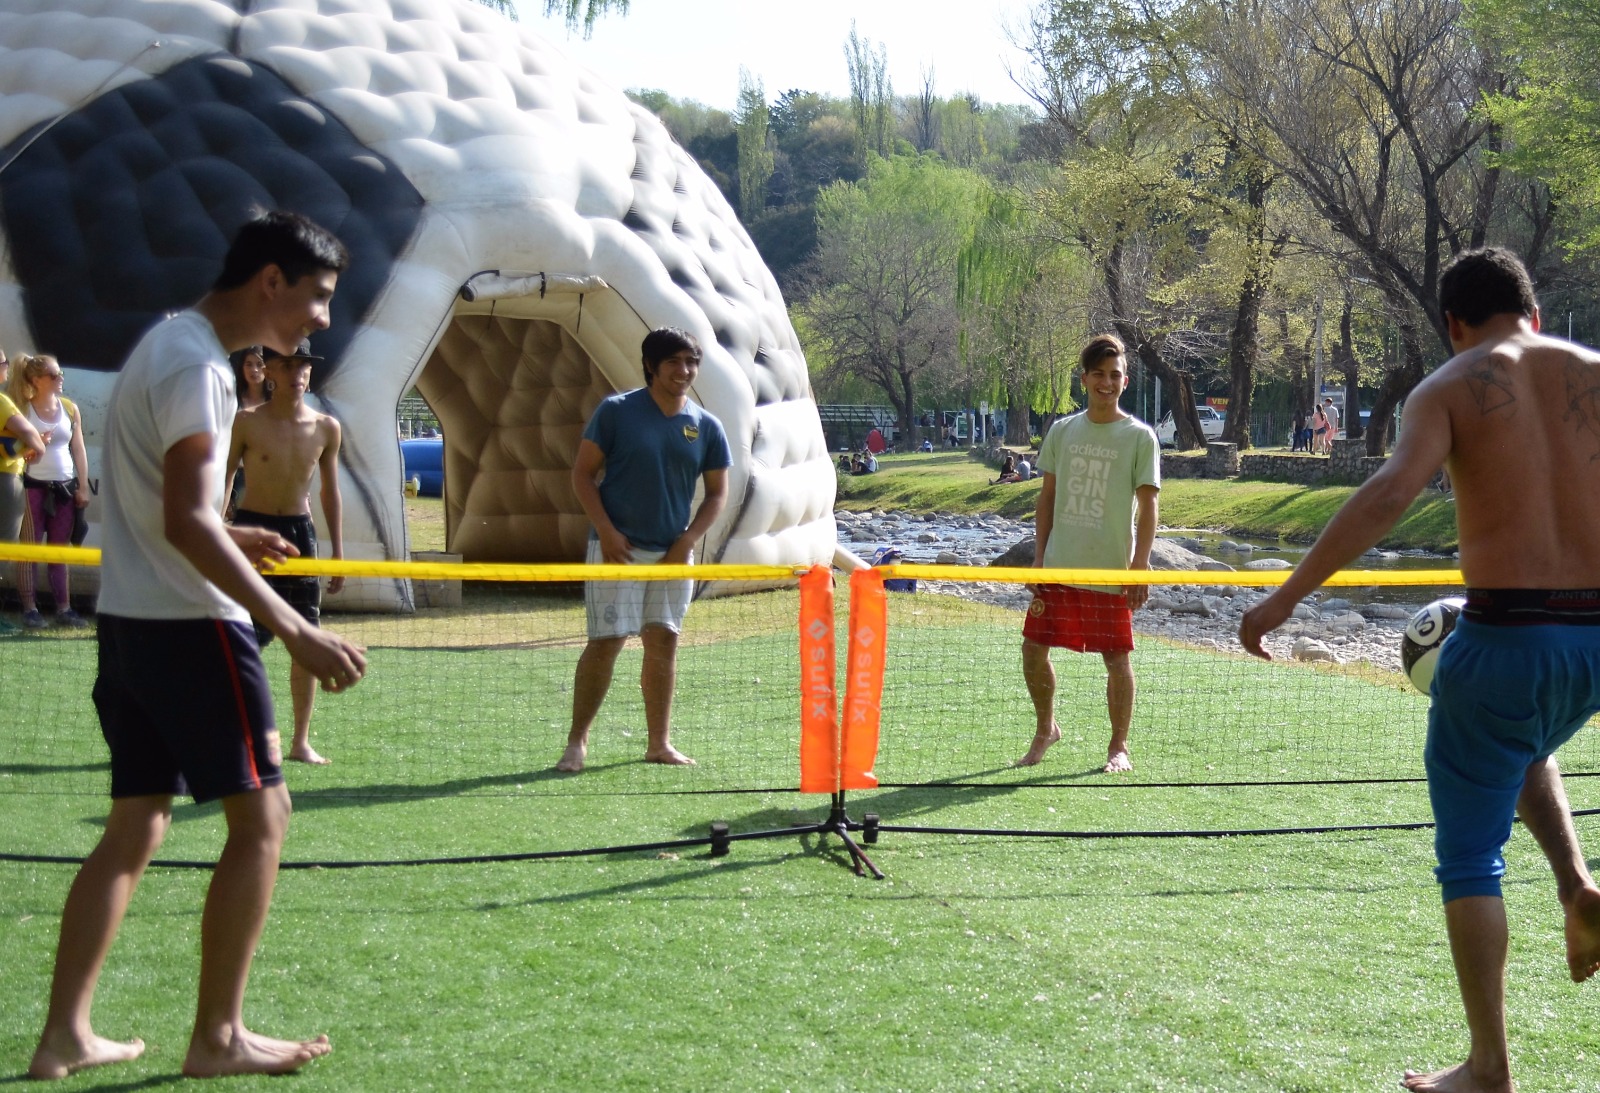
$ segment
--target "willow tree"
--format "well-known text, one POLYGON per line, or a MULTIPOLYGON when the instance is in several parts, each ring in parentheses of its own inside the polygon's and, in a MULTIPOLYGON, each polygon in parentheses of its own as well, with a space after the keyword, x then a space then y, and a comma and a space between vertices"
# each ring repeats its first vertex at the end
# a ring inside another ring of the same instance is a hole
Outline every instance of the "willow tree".
MULTIPOLYGON (((544 0, 544 12, 545 16, 562 15, 569 31, 581 31, 586 38, 590 36, 599 17, 609 11, 624 15, 629 11, 630 0, 544 0)), ((493 7, 504 9, 512 6, 511 0, 481 0, 493 7)))
POLYGON ((963 248, 958 262, 957 295, 963 322, 963 355, 983 394, 994 404, 1007 408, 1005 443, 1024 447, 1031 442, 1030 410, 1042 414, 1046 431, 1051 418, 1074 408, 1071 391, 1078 350, 1086 339, 1089 326, 1087 271, 1075 248, 1063 248, 1035 218, 1022 190, 996 190, 988 196, 970 242, 963 248))
POLYGON ((960 327, 956 296, 957 258, 971 239, 976 212, 984 202, 988 184, 978 175, 925 156, 871 160, 866 178, 856 183, 837 183, 820 192, 817 204, 818 250, 813 262, 810 295, 798 306, 832 373, 856 377, 883 392, 895 409, 901 435, 918 440, 916 400, 924 382, 956 368, 960 327))

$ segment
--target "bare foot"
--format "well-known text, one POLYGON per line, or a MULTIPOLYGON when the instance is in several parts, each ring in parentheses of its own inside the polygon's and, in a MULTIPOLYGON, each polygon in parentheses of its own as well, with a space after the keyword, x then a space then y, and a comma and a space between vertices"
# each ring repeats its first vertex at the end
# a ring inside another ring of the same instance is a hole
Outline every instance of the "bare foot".
POLYGON ((202 1078, 247 1074, 284 1074, 293 1072, 314 1059, 329 1054, 331 1046, 326 1035, 303 1041, 278 1040, 249 1031, 241 1026, 233 1029, 226 1043, 207 1043, 197 1039, 192 1041, 182 1069, 184 1076, 202 1078))
POLYGON ((1579 889, 1571 901, 1564 904, 1566 947, 1570 976, 1574 982, 1583 982, 1600 970, 1600 890, 1592 886, 1579 889))
POLYGON ((1133 768, 1131 757, 1125 745, 1112 745, 1108 751, 1108 759, 1103 769, 1103 773, 1116 773, 1131 772, 1133 768))
POLYGON ((1508 1075, 1498 1082, 1480 1082, 1471 1072, 1466 1062, 1446 1069, 1426 1074, 1407 1069, 1400 1084, 1404 1088, 1415 1093, 1513 1093, 1514 1088, 1508 1075))
POLYGON ((318 753, 308 743, 302 747, 293 747, 287 756, 288 760, 315 765, 329 765, 332 761, 318 753))
POLYGON ((44 1080, 57 1080, 84 1069, 137 1059, 146 1047, 141 1039, 119 1042, 105 1039, 91 1033, 87 1039, 81 1040, 69 1033, 56 1034, 47 1030, 42 1036, 28 1070, 29 1078, 44 1080))
POLYGON ((696 765, 695 760, 681 753, 670 745, 666 745, 662 748, 646 750, 645 762, 669 765, 676 765, 681 766, 696 765))
POLYGON ((557 771, 573 773, 581 772, 584 768, 586 756, 586 744, 577 743, 568 745, 555 767, 557 771))
POLYGON ((1012 765, 1019 767, 1037 765, 1042 759, 1046 751, 1061 738, 1061 733, 1057 724, 1053 720, 1047 733, 1041 734, 1037 732, 1027 753, 1012 765))

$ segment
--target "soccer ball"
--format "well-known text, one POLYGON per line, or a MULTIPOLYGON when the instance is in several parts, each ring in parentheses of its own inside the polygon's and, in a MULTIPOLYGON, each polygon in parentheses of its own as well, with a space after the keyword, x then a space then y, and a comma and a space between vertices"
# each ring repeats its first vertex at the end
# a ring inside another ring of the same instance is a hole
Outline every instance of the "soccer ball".
POLYGON ((1405 629, 1401 649, 1402 665, 1412 684, 1423 694, 1429 694, 1442 643, 1453 630, 1466 600, 1461 597, 1448 597, 1433 602, 1420 609, 1412 618, 1405 629))

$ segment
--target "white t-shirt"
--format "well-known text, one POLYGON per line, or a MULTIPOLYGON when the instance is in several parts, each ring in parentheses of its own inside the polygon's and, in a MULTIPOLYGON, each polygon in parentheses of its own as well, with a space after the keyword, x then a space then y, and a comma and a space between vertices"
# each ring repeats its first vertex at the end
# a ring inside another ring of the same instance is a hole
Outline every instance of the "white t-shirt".
POLYGON ((249 622, 249 614, 199 573, 165 537, 163 505, 163 459, 168 450, 187 437, 205 433, 214 438, 210 465, 215 507, 221 512, 225 461, 237 405, 233 375, 226 352, 208 320, 192 309, 163 320, 146 333, 131 353, 114 386, 102 447, 103 561, 98 611, 125 617, 152 619, 213 618, 249 622))

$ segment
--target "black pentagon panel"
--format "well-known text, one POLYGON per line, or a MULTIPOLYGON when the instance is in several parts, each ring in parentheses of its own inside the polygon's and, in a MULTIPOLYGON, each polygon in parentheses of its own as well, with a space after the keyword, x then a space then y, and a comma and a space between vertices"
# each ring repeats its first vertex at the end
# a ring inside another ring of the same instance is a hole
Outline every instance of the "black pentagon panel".
POLYGON ((37 347, 76 367, 116 371, 139 337, 160 314, 190 305, 204 295, 218 274, 229 240, 254 206, 302 212, 338 235, 352 255, 332 304, 333 327, 315 338, 316 350, 331 362, 312 377, 316 389, 326 381, 415 231, 425 201, 395 165, 361 143, 332 115, 297 94, 272 70, 225 53, 187 61, 154 78, 120 87, 53 123, 32 129, 0 154, 0 212, 37 347))

